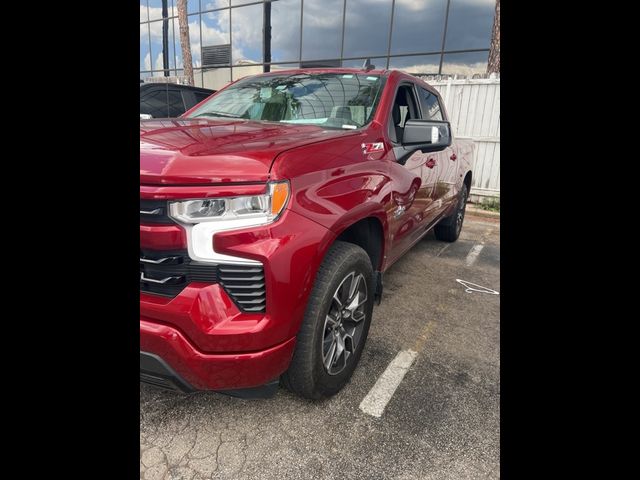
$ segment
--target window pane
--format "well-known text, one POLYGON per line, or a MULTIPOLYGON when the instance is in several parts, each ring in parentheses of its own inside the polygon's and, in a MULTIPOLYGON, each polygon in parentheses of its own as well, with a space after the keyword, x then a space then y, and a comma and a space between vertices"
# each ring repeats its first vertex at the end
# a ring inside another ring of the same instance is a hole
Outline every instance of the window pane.
POLYGON ((231 81, 231 68, 216 68, 214 69, 209 69, 204 71, 203 78, 203 87, 205 88, 217 90, 221 89, 224 86, 231 81))
MULTIPOLYGON (((341 65, 346 68, 362 68, 367 58, 360 58, 362 59, 348 60, 344 60, 341 65)), ((386 58, 372 58, 371 63, 377 68, 386 68, 386 58)))
POLYGON ((231 5, 241 5, 249 3, 254 3, 257 1, 262 1, 260 0, 231 0, 231 5))
POLYGON ((176 117, 185 112, 185 107, 181 92, 177 90, 168 90, 167 95, 168 109, 168 113, 169 117, 176 117))
POLYGON ((285 70, 298 69, 299 67, 299 63, 293 63, 289 64, 272 64, 270 67, 271 72, 275 71, 281 71, 285 70))
MULTIPOLYGON (((175 54, 176 62, 176 68, 183 68, 182 51, 180 40, 180 32, 178 18, 174 18, 172 21, 172 30, 175 36, 172 38, 173 42, 173 50, 175 54)), ((193 43, 191 43, 192 53, 193 58, 193 43)), ((190 35, 191 37, 191 25, 189 25, 190 35)), ((188 21, 190 20, 188 16, 188 21)))
POLYGON ((149 28, 148 24, 140 24, 140 70, 150 70, 151 68, 150 52, 149 39, 149 28))
POLYGON ((197 102, 199 103, 207 99, 211 94, 206 93, 194 92, 193 93, 193 94, 197 102))
POLYGON ((413 74, 438 74, 440 59, 440 55, 427 55, 425 56, 397 57, 390 59, 390 69, 398 69, 413 74))
POLYGON ((234 66, 232 74, 232 78, 234 81, 242 78, 247 76, 259 74, 263 73, 263 69, 262 65, 253 65, 249 66, 236 67, 234 66))
POLYGON ((140 22, 143 22, 148 20, 148 16, 147 1, 145 0, 141 0, 140 3, 140 22))
POLYGON ((148 0, 149 8, 149 20, 155 20, 162 19, 162 0, 148 0))
POLYGON ((210 12, 202 14, 202 45, 205 46, 228 45, 230 43, 229 26, 229 10, 223 10, 221 11, 210 12))
POLYGON ((441 51, 447 0, 396 0, 392 38, 391 54, 429 52, 441 51))
POLYGON ((232 64, 237 64, 249 61, 253 63, 258 63, 262 62, 262 47, 263 43, 262 39, 263 21, 263 5, 253 5, 248 7, 236 8, 231 11, 232 31, 232 64))
POLYGON ((194 86, 199 87, 203 87, 203 77, 200 69, 194 69, 194 86))
POLYGON ((438 100, 436 96, 427 90, 423 88, 419 87, 418 92, 422 106, 422 118, 428 120, 437 120, 442 121, 443 119, 438 100))
POLYGON ((159 118, 166 117, 167 113, 166 92, 164 91, 156 91, 154 92, 142 97, 140 101, 140 113, 152 115, 155 118, 159 118))
POLYGON ((280 0, 272 4, 271 20, 272 26, 272 38, 271 42, 272 57, 272 61, 285 61, 298 60, 300 52, 300 16, 301 0, 280 0))
MULTIPOLYGON (((201 57, 200 34, 200 20, 199 15, 188 16, 189 32, 193 67, 197 67, 201 66, 201 57)), ((180 44, 178 37, 177 43, 179 54, 179 61, 178 66, 183 68, 183 62, 180 44)))
POLYGON ((221 8, 228 7, 229 5, 229 0, 201 0, 202 4, 202 9, 205 10, 209 10, 217 8, 221 8))
POLYGON ((168 20, 168 26, 169 64, 169 68, 174 69, 176 68, 176 49, 175 47, 177 42, 178 49, 180 49, 179 29, 178 18, 168 20))
MULTIPOLYGON (((189 14, 196 13, 200 11, 200 0, 188 0, 187 3, 187 13, 189 14)), ((177 5, 177 0, 176 3, 177 5)))
POLYGON ((471 76, 475 74, 485 74, 487 68, 488 52, 472 52, 468 53, 448 54, 444 55, 442 74, 466 76, 471 76))
POLYGON ((149 24, 151 39, 151 64, 153 69, 158 70, 163 70, 163 58, 162 54, 163 50, 162 39, 162 29, 163 21, 156 21, 149 24))
POLYGON ((489 48, 495 8, 495 0, 451 0, 445 48, 447 50, 459 50, 468 49, 489 48))
POLYGON ((343 0, 306 0, 304 3, 303 22, 303 49, 302 56, 303 60, 316 59, 331 59, 340 57, 342 29, 342 11, 344 3, 343 0))
POLYGON ((349 0, 347 4, 345 24, 344 57, 387 54, 388 42, 388 35, 390 24, 392 2, 386 2, 366 0, 349 0))

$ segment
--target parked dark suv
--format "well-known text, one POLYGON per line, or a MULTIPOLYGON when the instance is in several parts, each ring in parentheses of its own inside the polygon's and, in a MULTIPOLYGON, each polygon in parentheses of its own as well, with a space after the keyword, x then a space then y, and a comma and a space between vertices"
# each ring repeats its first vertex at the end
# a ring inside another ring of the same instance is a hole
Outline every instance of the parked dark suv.
POLYGON ((177 117, 211 95, 216 92, 213 90, 185 85, 167 83, 140 83, 140 114, 150 115, 154 118, 165 118, 177 117))

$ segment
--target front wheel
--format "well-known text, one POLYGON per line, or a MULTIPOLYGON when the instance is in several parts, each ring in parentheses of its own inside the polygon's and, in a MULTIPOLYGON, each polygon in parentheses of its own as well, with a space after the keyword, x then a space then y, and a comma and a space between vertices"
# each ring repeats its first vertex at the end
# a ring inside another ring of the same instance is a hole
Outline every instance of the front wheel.
POLYGON ((290 390, 305 398, 316 399, 332 396, 342 389, 349 380, 358 363, 368 334, 373 308, 373 269, 368 255, 363 249, 353 244, 337 241, 329 250, 318 272, 297 340, 294 355, 288 371, 283 374, 282 382, 290 390))
POLYGON ((441 241, 454 242, 458 239, 461 232, 465 214, 468 191, 467 185, 463 183, 456 209, 453 214, 443 219, 435 226, 434 231, 436 238, 441 241))

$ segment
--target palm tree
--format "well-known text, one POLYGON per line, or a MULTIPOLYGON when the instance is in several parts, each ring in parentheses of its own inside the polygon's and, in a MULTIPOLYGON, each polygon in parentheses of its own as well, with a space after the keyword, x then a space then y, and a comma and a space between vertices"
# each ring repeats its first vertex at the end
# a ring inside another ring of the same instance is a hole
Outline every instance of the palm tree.
POLYGON ((178 19, 180 34, 180 42, 182 51, 184 74, 187 79, 187 84, 193 86, 194 84, 194 78, 189 33, 189 28, 187 16, 187 0, 177 0, 178 19))
POLYGON ((496 5, 493 28, 489 55, 487 69, 488 74, 500 72, 500 0, 496 0, 496 5))

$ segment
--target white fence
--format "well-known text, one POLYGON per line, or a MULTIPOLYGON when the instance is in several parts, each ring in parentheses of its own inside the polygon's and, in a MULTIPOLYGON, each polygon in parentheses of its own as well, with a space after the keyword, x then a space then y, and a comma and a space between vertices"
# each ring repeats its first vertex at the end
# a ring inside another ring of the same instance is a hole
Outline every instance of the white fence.
POLYGON ((474 201, 480 197, 499 197, 500 193, 500 78, 487 78, 485 79, 463 79, 425 80, 439 91, 444 99, 455 136, 473 139, 477 145, 474 163, 471 194, 474 201))

